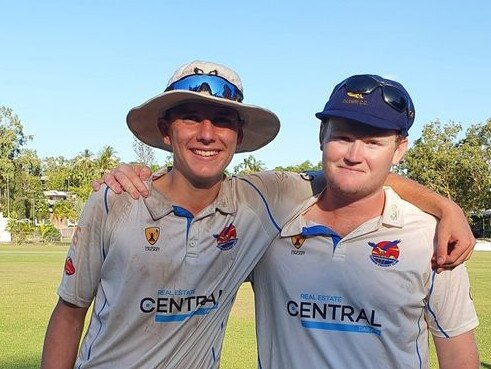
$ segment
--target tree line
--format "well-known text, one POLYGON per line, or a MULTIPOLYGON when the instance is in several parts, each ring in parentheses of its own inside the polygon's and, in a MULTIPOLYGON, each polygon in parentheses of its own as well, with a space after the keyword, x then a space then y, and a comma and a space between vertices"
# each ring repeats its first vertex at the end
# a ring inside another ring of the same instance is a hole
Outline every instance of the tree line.
MULTIPOLYGON (((73 158, 69 159, 62 156, 39 158, 35 151, 26 147, 33 137, 24 133, 22 122, 12 109, 7 107, 0 107, 0 213, 9 218, 12 231, 17 232, 16 227, 34 227, 35 220, 52 219, 69 219, 76 222, 84 204, 91 192, 91 184, 94 179, 101 178, 105 171, 117 166, 120 162, 114 149, 108 145, 96 154, 86 149, 73 158), (64 191, 72 195, 65 200, 49 204, 43 191, 48 190, 64 191)), ((445 124, 436 121, 425 124, 421 137, 414 141, 402 162, 394 168, 394 171, 418 182, 455 201, 462 207, 469 217, 491 207, 491 118, 485 122, 473 124, 464 133, 460 124, 452 122, 445 124)), ((244 174, 266 170, 265 164, 251 154, 227 173, 229 174, 244 174)), ((133 146, 135 154, 135 161, 147 164, 154 170, 159 169, 152 149, 135 139, 133 146)), ((321 169, 321 162, 315 163, 305 161, 300 164, 273 168, 274 170, 302 172, 321 169)), ((45 227, 38 232, 55 233, 45 223, 36 227, 45 227)), ((173 163, 170 154, 161 166, 168 166, 173 163)))

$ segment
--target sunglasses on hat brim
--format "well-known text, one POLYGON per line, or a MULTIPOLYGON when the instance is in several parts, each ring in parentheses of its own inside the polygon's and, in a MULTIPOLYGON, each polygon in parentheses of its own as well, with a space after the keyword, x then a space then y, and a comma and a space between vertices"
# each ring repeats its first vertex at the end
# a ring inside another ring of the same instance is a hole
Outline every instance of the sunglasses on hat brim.
POLYGON ((170 84, 165 90, 165 92, 179 90, 198 92, 207 92, 212 96, 238 102, 242 102, 243 98, 243 95, 239 88, 224 78, 213 74, 192 74, 184 77, 170 84))

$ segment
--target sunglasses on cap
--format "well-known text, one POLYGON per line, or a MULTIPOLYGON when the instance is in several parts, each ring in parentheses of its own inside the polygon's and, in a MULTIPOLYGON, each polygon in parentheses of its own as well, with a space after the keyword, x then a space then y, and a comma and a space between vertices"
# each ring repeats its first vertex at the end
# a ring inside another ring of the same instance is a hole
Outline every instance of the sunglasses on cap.
POLYGON ((402 112, 407 111, 408 116, 410 119, 414 119, 414 108, 411 100, 407 93, 401 90, 397 87, 378 80, 371 76, 367 75, 356 75, 348 78, 342 82, 334 89, 333 94, 345 86, 348 92, 366 94, 371 94, 376 88, 380 87, 382 91, 383 99, 388 105, 397 111, 402 112))
POLYGON ((207 92, 212 96, 226 99, 239 102, 243 101, 243 95, 239 88, 227 80, 219 76, 212 74, 192 74, 184 77, 170 84, 164 91, 184 90, 196 92, 207 92))

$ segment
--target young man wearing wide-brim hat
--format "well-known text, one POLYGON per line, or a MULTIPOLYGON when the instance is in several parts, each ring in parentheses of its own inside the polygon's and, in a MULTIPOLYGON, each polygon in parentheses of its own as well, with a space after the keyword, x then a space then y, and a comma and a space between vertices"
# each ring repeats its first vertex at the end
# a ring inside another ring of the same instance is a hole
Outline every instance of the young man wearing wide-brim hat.
POLYGON ((149 145, 173 152, 173 168, 149 182, 149 197, 135 201, 128 195, 115 195, 108 191, 99 191, 90 197, 82 215, 65 263, 65 270, 58 292, 60 298, 51 318, 46 335, 42 368, 67 367, 96 368, 218 368, 225 327, 236 292, 288 217, 292 208, 324 185, 319 183, 317 190, 312 178, 304 179, 298 174, 265 173, 245 179, 227 178, 223 174, 234 153, 252 151, 264 146, 276 136, 280 126, 277 116, 266 109, 242 103, 242 85, 237 74, 223 65, 197 61, 181 67, 170 80, 165 92, 130 111, 127 118, 128 126, 138 138, 149 145), (78 351, 78 346, 87 309, 92 302, 93 308, 90 324, 78 351))

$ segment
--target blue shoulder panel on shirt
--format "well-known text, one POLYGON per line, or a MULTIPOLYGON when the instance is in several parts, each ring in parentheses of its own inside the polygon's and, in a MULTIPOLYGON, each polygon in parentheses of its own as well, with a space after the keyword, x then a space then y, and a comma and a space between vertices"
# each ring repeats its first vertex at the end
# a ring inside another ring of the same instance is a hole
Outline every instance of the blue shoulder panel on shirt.
POLYGON ((108 199, 109 187, 106 186, 104 196, 104 202, 106 213, 107 215, 109 212, 108 199))
POLYGON ((244 178, 241 178, 237 177, 238 179, 243 181, 250 185, 259 195, 261 198, 265 206, 269 216, 273 224, 277 229, 279 231, 281 231, 281 228, 277 223, 272 215, 268 204, 264 196, 258 188, 252 183, 248 180, 244 178))
POLYGON ((433 290, 436 276, 436 272, 432 271, 431 285, 429 293, 428 306, 427 305, 428 310, 432 316, 436 323, 438 328, 443 335, 447 338, 449 338, 449 335, 444 331, 443 327, 441 327, 435 314, 431 307, 431 297, 433 290))

